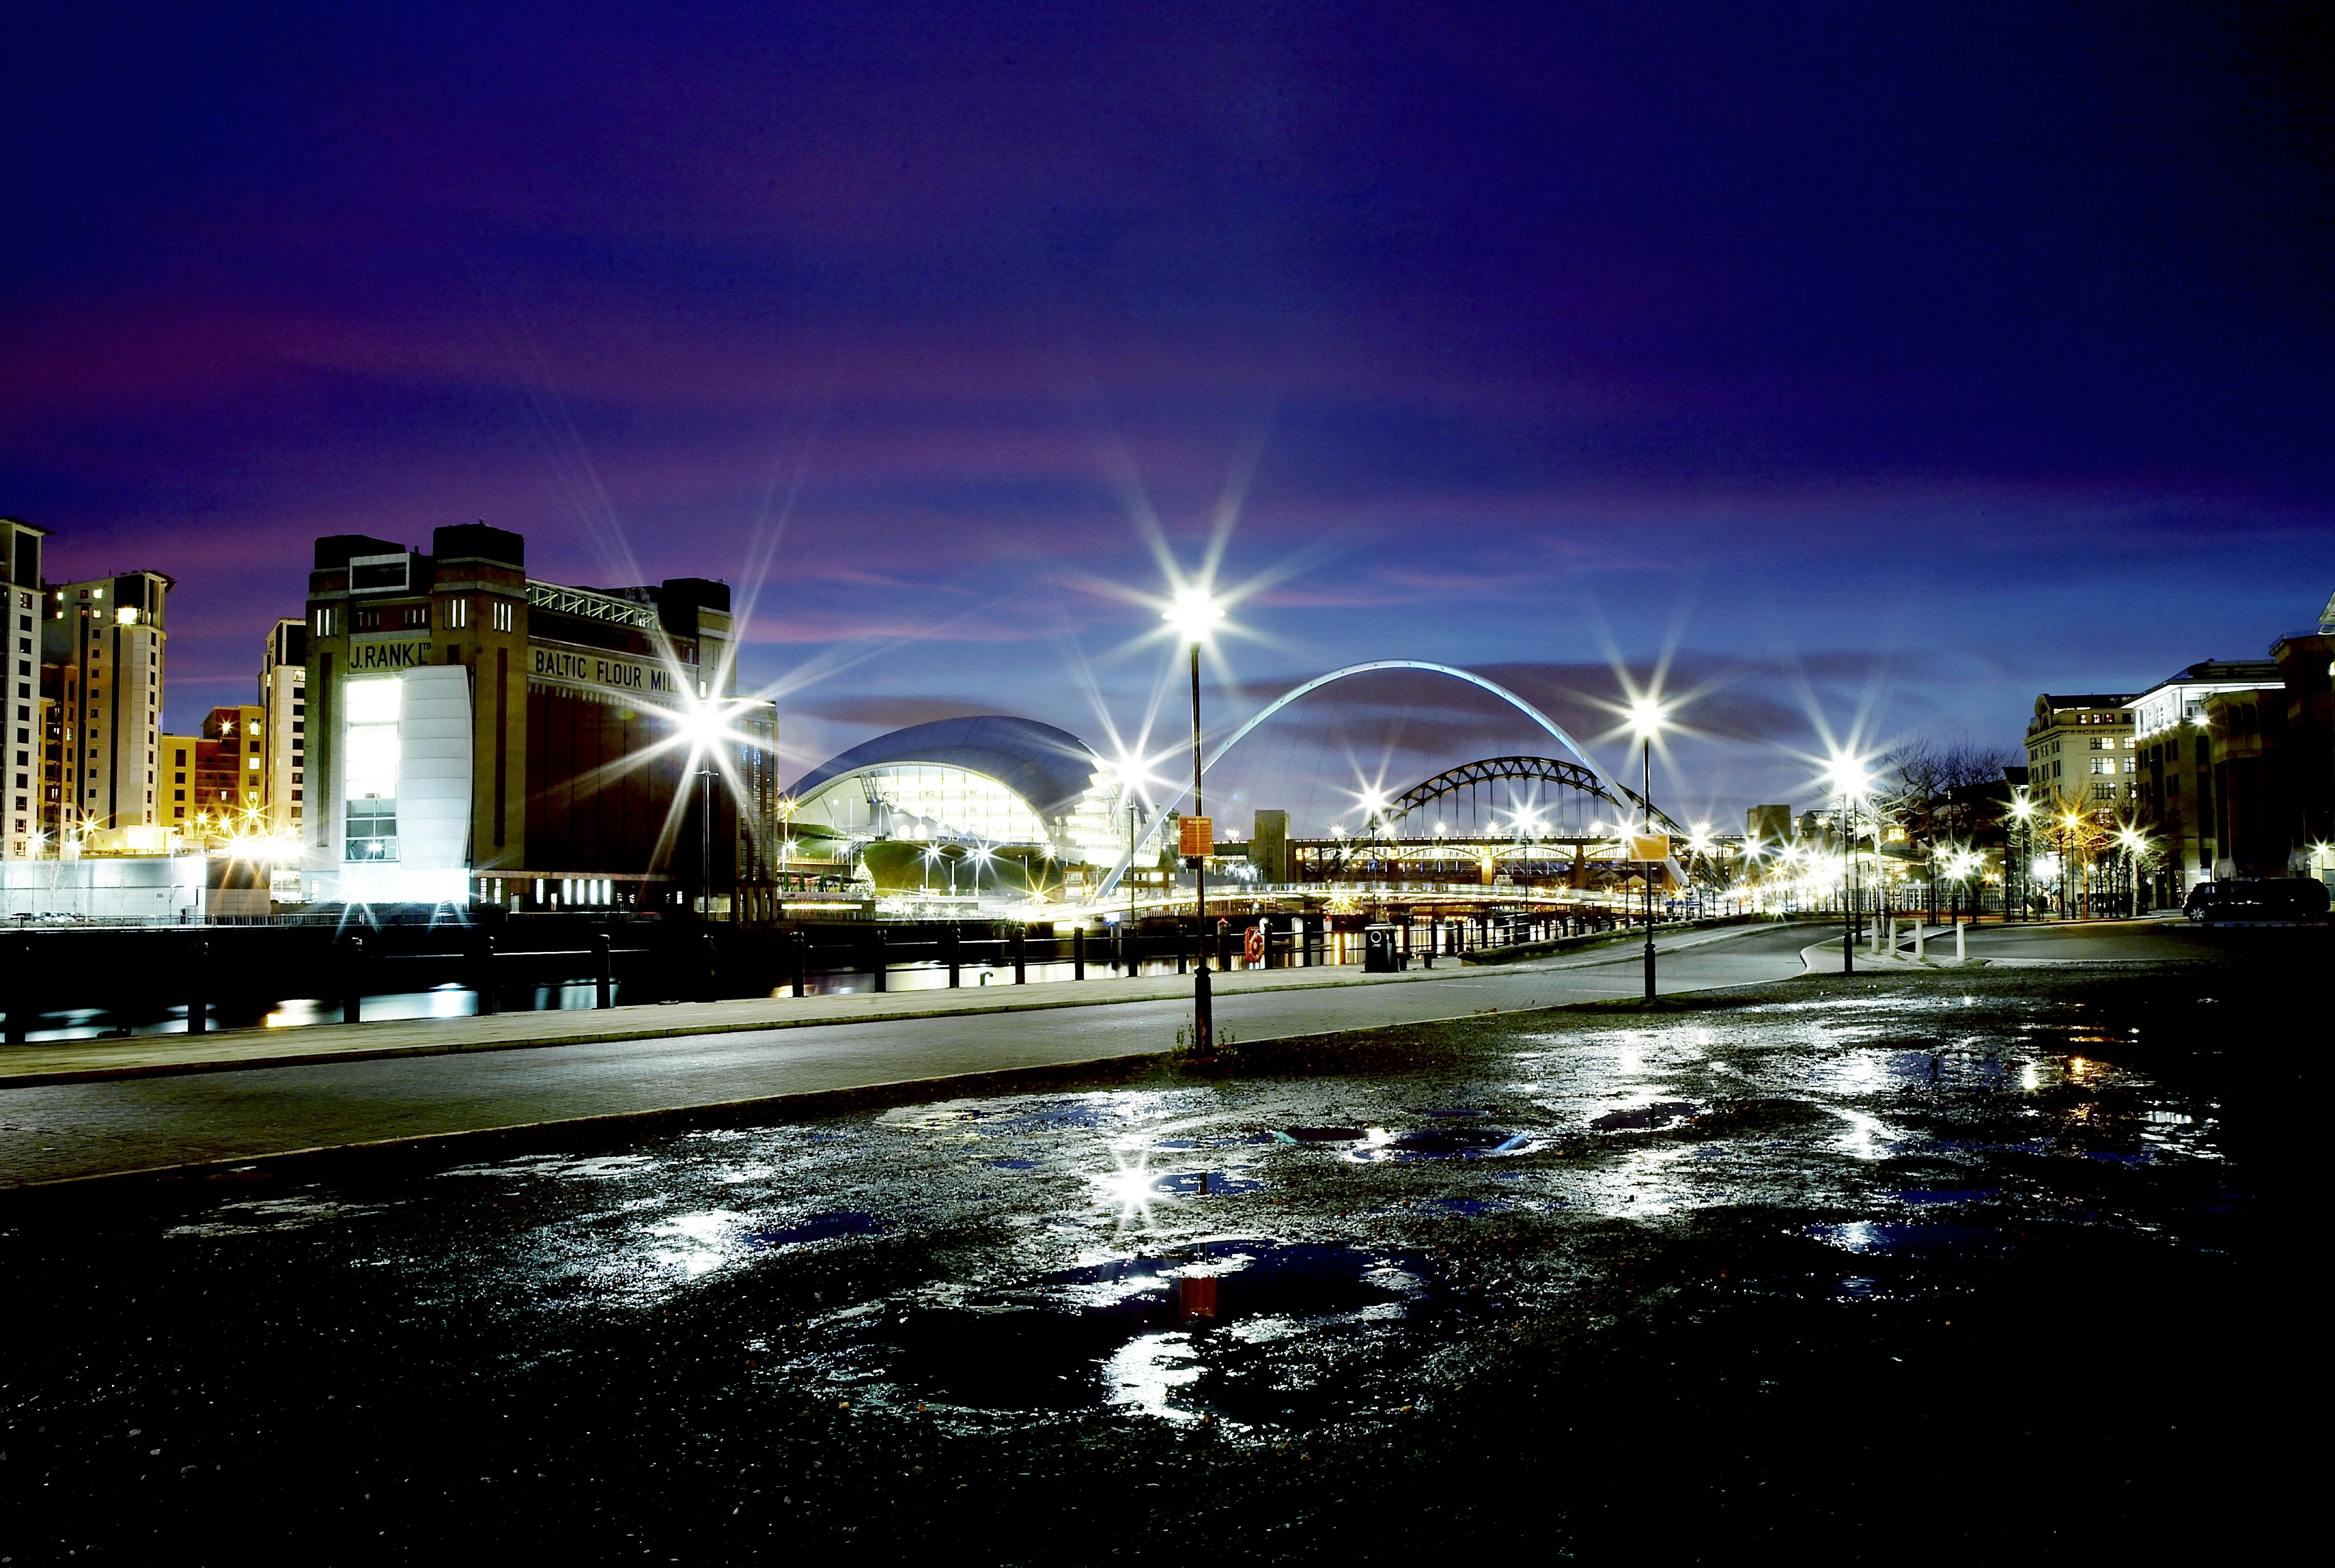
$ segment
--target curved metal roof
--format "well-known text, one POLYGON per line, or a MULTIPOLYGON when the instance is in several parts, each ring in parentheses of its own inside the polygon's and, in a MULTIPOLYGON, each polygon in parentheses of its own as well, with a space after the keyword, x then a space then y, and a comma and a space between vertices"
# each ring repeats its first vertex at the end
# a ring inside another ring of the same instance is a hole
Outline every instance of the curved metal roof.
POLYGON ((1100 763, 1085 743, 1065 731, 1030 720, 1004 715, 986 715, 936 721, 892 731, 842 752, 799 779, 787 792, 798 800, 838 777, 872 767, 921 763, 961 768, 996 779, 1022 798, 1043 819, 1066 816, 1086 792, 1100 763))

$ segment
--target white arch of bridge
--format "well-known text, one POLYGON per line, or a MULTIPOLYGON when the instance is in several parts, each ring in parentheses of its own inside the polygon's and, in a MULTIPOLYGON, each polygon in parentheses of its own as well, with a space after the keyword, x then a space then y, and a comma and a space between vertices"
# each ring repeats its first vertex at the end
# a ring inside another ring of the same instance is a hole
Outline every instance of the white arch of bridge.
MULTIPOLYGON (((1450 677, 1477 687, 1504 701, 1541 728, 1589 769, 1617 800, 1628 799, 1596 760, 1560 726, 1526 700, 1496 682, 1467 670, 1420 660, 1391 659, 1361 663, 1322 674, 1292 689, 1243 722, 1201 765, 1203 777, 1249 733, 1292 703, 1328 685, 1353 676, 1375 672, 1402 670, 1450 677)), ((1190 791, 1190 784, 1181 784, 1171 797, 1160 803, 1140 837, 1104 879, 1092 896, 1097 902, 1110 896, 1138 854, 1152 844, 1170 813, 1190 791)))

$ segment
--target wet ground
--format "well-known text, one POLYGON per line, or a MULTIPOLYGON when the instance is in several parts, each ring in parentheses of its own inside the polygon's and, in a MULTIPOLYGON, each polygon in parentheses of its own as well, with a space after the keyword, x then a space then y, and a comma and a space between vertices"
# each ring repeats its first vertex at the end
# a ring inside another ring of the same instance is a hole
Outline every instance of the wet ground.
POLYGON ((1448 1550, 1708 1561, 1783 1550, 1857 1561, 1984 1553, 2020 1560, 2242 1550, 2284 1510, 2279 1402, 2308 1379, 2293 1324, 2316 1305, 2298 1195, 2308 1085, 2291 978, 2228 962, 2165 968, 1803 981, 1661 1010, 1593 1008, 1274 1044, 1229 1071, 672 1137, 448 1166, 373 1157, 11 1197, 0 1212, 10 1346, 0 1391, 0 1559, 431 1558, 492 1548, 574 1558, 732 1561, 819 1552, 990 1562, 1403 1560, 1448 1550))

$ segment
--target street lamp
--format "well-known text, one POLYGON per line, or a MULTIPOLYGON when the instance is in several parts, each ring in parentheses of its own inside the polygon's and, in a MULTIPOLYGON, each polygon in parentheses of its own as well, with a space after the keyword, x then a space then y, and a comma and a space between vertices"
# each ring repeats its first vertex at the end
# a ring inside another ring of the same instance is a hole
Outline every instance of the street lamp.
POLYGON ((2060 915, 2063 920, 2069 918, 2069 858, 2068 849, 2069 836, 2079 826, 2080 818, 2077 813, 2071 810, 2063 814, 2059 819, 2059 892, 2060 915))
MULTIPOLYGON (((2032 843, 2034 803, 2024 789, 2015 792, 2010 807, 2022 840, 2019 869, 2026 871, 2031 882, 2032 843)), ((2005 878, 2006 920, 2009 916, 2009 903, 2016 876, 2011 868, 2011 856, 2006 844, 2006 870, 2005 878)), ((2026 917, 2022 901, 2021 918, 2026 917)))
MULTIPOLYGON (((1663 711, 1660 703, 1645 697, 1633 700, 1629 713, 1630 727, 1642 741, 1642 784, 1641 798, 1645 818, 1645 838, 1653 834, 1653 809, 1651 798, 1651 747, 1662 723, 1663 711)), ((1645 934, 1642 953, 1644 1003, 1651 1005, 1656 997, 1656 957, 1652 893, 1653 863, 1644 863, 1644 893, 1645 934)))
POLYGON ((1857 916, 1860 912, 1856 872, 1856 802, 1869 790, 1871 780, 1862 760, 1848 752, 1834 751, 1826 773, 1842 802, 1846 821, 1845 839, 1844 884, 1845 898, 1843 947, 1845 973, 1853 973, 1857 916))
MULTIPOLYGON (((1193 817, 1206 819, 1202 788, 1202 742, 1199 673, 1201 647, 1215 623, 1222 619, 1223 610, 1203 589, 1180 590, 1163 616, 1188 648, 1193 769, 1193 817)), ((1194 1044, 1196 1054, 1203 1060, 1213 1057, 1213 1004, 1207 954, 1206 905, 1206 855, 1196 855, 1196 914, 1198 956, 1196 971, 1194 1044)))
POLYGON ((699 698, 689 701, 676 716, 679 729, 690 743, 691 761, 697 766, 700 794, 701 839, 699 914, 709 921, 712 914, 712 798, 719 747, 724 740, 735 739, 726 722, 732 709, 745 705, 736 700, 699 698))
POLYGON ((2140 857, 2146 847, 2146 837, 2136 827, 2127 824, 2119 829, 2118 841, 2126 855, 2127 863, 2129 900, 2128 914, 2136 919, 2137 914, 2140 857))

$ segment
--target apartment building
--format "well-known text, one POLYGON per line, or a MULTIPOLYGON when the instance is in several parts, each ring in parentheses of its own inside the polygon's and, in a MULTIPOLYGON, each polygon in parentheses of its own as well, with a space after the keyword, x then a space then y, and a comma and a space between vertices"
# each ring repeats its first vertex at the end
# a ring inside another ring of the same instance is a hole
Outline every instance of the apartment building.
POLYGON ((256 703, 213 708, 204 720, 198 746, 194 779, 197 816, 205 819, 216 833, 228 837, 247 837, 265 832, 264 788, 266 730, 265 711, 256 703))
MULTIPOLYGON (((2214 723, 2208 708, 2215 700, 2243 697, 2258 706, 2260 694, 2283 690, 2283 679, 2275 660, 2233 661, 2206 660, 2188 666, 2138 695, 2130 705, 2139 768, 2134 817, 2164 854, 2153 890, 2158 903, 2178 903, 2196 881, 2211 878, 2221 855, 2214 778, 2214 723)), ((2222 722, 2226 729, 2231 706, 2224 702, 2222 722)))
POLYGON ((15 623, 8 634, 13 642, 5 687, 5 705, 6 767, 0 779, 0 858, 28 858, 36 855, 43 841, 41 805, 44 777, 49 766, 48 731, 39 695, 41 651, 39 624, 43 610, 41 579, 43 544, 48 531, 15 518, 0 518, 0 583, 5 585, 7 614, 15 623))
POLYGON ((163 826, 191 836, 196 817, 200 809, 200 788, 197 776, 203 740, 201 735, 165 734, 160 737, 158 772, 165 775, 157 793, 167 792, 168 799, 162 802, 163 826))
POLYGON ((156 781, 167 644, 167 596, 175 582, 160 572, 138 571, 46 588, 46 616, 41 623, 42 663, 70 668, 70 677, 61 670, 56 688, 62 707, 59 829, 62 834, 114 833, 164 824, 156 781))
POLYGON ((2033 797, 2089 811, 2125 811, 2135 800, 2138 765, 2132 694, 2112 693, 2070 694, 2044 693, 2038 696, 2026 736, 2029 789, 2033 797))
POLYGON ((259 678, 260 735, 264 742, 260 772, 267 830, 276 837, 297 837, 304 823, 307 629, 303 619, 280 619, 267 635, 259 678))

